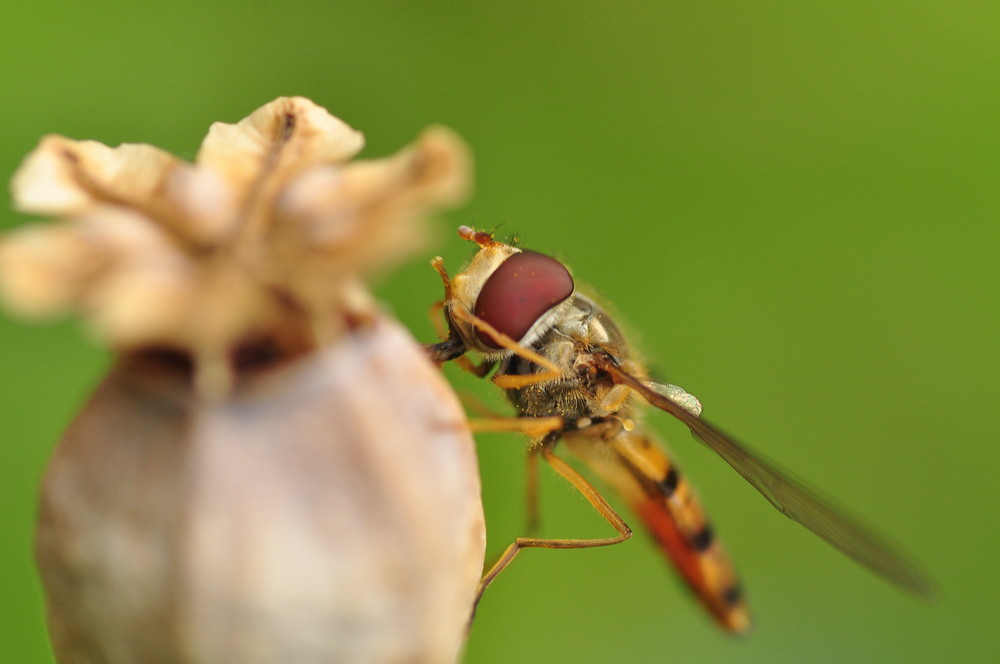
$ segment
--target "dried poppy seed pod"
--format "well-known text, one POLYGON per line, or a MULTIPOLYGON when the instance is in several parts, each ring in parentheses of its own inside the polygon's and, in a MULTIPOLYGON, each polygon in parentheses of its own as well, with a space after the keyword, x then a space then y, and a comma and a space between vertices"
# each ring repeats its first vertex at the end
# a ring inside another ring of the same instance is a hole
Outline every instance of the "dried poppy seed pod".
POLYGON ((16 231, 0 244, 0 288, 10 306, 28 315, 78 310, 118 352, 118 362, 67 431, 53 457, 43 482, 36 552, 45 590, 50 634, 58 662, 220 663, 452 661, 459 655, 483 563, 485 537, 474 448, 458 401, 408 333, 373 306, 360 278, 370 262, 406 252, 416 222, 435 208, 455 202, 467 187, 468 162, 462 144, 448 132, 433 129, 409 150, 379 161, 345 163, 361 146, 361 136, 302 97, 273 101, 237 125, 215 125, 193 165, 146 146, 111 147, 47 137, 14 179, 14 196, 23 210, 62 216, 63 222, 16 231))
POLYGON ((192 393, 184 370, 158 357, 127 357, 102 383, 60 444, 45 476, 36 554, 47 594, 51 637, 60 662, 449 662, 457 657, 482 564, 484 535, 474 454, 460 408, 444 381, 397 323, 379 318, 300 360, 239 381, 230 397, 205 403, 192 393))

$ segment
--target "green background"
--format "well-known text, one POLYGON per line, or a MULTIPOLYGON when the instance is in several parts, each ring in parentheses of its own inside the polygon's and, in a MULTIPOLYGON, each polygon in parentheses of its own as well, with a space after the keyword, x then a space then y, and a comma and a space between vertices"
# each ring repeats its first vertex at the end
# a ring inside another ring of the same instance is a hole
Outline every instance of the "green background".
MULTIPOLYGON (((601 551, 528 551, 485 596, 467 651, 468 662, 977 662, 996 658, 998 578, 998 281, 1000 274, 1000 4, 990 1, 613 3, 197 2, 164 3, 19 3, 4 10, 0 56, 0 177, 7 180, 41 135, 52 132, 107 142, 142 141, 191 157, 211 121, 236 121, 277 95, 305 94, 367 134, 366 156, 390 154, 432 122, 452 126, 471 143, 477 159, 477 191, 472 203, 440 222, 430 250, 380 285, 382 299, 425 341, 434 335, 424 312, 441 287, 426 261, 437 251, 456 270, 472 251, 451 229, 461 222, 521 235, 525 245, 558 255, 623 314, 659 375, 701 396, 708 415, 880 524, 929 568, 940 586, 936 601, 926 602, 898 593, 776 513, 728 468, 661 415, 650 418, 679 455, 741 570, 758 625, 745 641, 720 635, 674 580, 645 536, 601 551)), ((55 440, 108 361, 74 322, 32 327, 0 317, 0 662, 50 662, 30 549, 36 485, 55 440)), ((523 528, 522 440, 484 435, 479 450, 492 554, 523 528)), ((542 485, 546 535, 601 536, 609 531, 574 491, 551 478, 542 485)), ((491 389, 448 371, 463 388, 492 399, 491 389)), ((0 212, 4 228, 23 222, 14 212, 0 212)))

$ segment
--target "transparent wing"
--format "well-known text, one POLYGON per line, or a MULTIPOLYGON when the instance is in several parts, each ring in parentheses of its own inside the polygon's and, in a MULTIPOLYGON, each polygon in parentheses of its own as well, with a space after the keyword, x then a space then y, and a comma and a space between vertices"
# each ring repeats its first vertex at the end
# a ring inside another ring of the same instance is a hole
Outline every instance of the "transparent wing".
POLYGON ((692 430, 694 435, 724 459, 782 513, 801 524, 853 559, 905 590, 923 596, 932 595, 933 585, 927 576, 906 555, 890 544, 871 527, 854 517, 763 456, 618 367, 611 358, 605 357, 602 366, 620 382, 638 392, 646 401, 676 417, 692 430))

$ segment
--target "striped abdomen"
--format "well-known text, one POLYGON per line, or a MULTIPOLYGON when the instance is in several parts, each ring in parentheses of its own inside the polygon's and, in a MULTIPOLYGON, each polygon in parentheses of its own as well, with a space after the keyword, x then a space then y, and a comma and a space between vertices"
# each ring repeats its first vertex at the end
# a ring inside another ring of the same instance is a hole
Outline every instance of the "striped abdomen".
POLYGON ((568 447, 605 481, 620 493, 643 522, 698 598, 721 626, 735 633, 746 633, 750 627, 750 618, 733 565, 711 527, 702 507, 690 485, 660 447, 641 431, 622 431, 609 440, 579 432, 567 432, 564 438, 568 447))

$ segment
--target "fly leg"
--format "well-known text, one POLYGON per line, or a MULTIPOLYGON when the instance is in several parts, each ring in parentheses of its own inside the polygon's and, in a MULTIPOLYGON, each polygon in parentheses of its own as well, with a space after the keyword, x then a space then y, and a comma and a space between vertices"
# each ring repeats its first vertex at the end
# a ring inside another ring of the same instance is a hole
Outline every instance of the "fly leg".
POLYGON ((618 533, 612 537, 592 539, 564 539, 518 538, 506 549, 481 580, 473 606, 472 618, 485 590, 493 581, 514 559, 523 548, 571 549, 588 548, 612 545, 625 541, 632 535, 632 530, 595 488, 566 462, 554 454, 553 448, 560 436, 558 432, 549 435, 539 446, 539 454, 558 473, 573 485, 618 533))
POLYGON ((470 420, 470 428, 474 433, 493 432, 519 432, 533 438, 538 439, 563 429, 565 425, 564 419, 560 416, 540 417, 508 417, 497 415, 489 417, 478 417, 470 420))
POLYGON ((446 340, 449 336, 449 331, 444 321, 443 313, 445 305, 445 300, 438 300, 431 305, 428 311, 428 315, 433 326, 437 337, 442 341, 446 340))
POLYGON ((538 461, 541 445, 538 441, 550 433, 562 430, 565 426, 564 418, 558 416, 546 417, 511 417, 502 415, 471 395, 465 394, 459 396, 465 408, 476 415, 470 419, 470 429, 479 432, 493 432, 508 431, 524 433, 536 440, 527 450, 525 473, 526 499, 526 527, 528 535, 535 533, 539 527, 538 509, 538 461))
POLYGON ((428 314, 437 336, 441 341, 437 344, 431 344, 426 346, 432 360, 439 365, 446 361, 454 361, 459 367, 480 378, 486 375, 493 367, 495 363, 483 363, 479 365, 474 364, 465 354, 466 350, 464 343, 444 324, 443 312, 445 308, 445 300, 438 300, 431 305, 428 314))
POLYGON ((527 535, 534 535, 538 530, 540 525, 539 508, 538 475, 538 459, 541 449, 540 445, 534 445, 528 448, 525 467, 525 495, 526 529, 527 535))
POLYGON ((468 349, 465 343, 454 329, 449 319, 445 313, 447 302, 451 301, 452 295, 450 278, 445 268, 441 257, 436 257, 431 262, 431 266, 439 275, 443 283, 445 294, 444 298, 433 303, 429 309, 428 314, 437 336, 441 341, 436 344, 430 344, 425 347, 432 360, 439 365, 447 361, 453 361, 463 369, 479 377, 485 376, 493 367, 493 363, 484 363, 476 365, 464 355, 468 349))
POLYGON ((488 334, 499 347, 509 350, 518 356, 542 367, 544 371, 532 374, 516 375, 497 375, 492 379, 495 384, 504 389, 516 389, 535 384, 556 380, 562 376, 562 370, 552 362, 534 351, 519 344, 513 339, 474 314, 460 307, 456 307, 450 311, 455 318, 463 319, 488 334))

